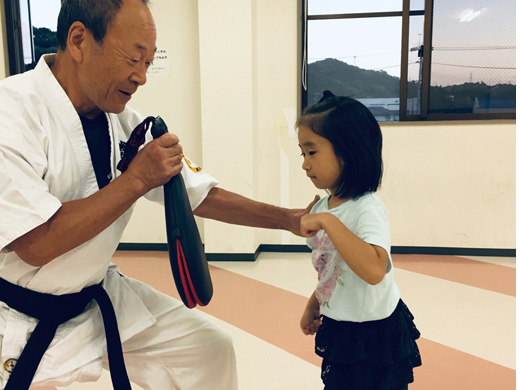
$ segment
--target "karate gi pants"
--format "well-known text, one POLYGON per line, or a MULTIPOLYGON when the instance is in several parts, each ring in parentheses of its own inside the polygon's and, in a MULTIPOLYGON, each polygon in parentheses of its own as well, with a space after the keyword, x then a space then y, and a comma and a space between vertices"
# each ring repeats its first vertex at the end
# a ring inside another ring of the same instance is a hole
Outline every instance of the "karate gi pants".
MULTIPOLYGON (((157 291, 142 282, 126 278, 132 284, 136 286, 134 290, 148 307, 159 299, 161 307, 168 306, 169 310, 158 316, 155 324, 122 343, 126 368, 131 381, 146 390, 234 390, 238 389, 235 354, 231 337, 227 332, 197 310, 187 308, 179 301, 157 291)), ((103 367, 108 370, 108 358, 106 354, 102 358, 103 367)), ((54 379, 33 385, 58 384, 54 379)), ((71 379, 75 377, 74 372, 67 375, 71 379)))
MULTIPOLYGON (((125 363, 130 380, 146 390, 178 389, 187 390, 231 390, 238 389, 235 356, 231 336, 206 317, 197 311, 186 308, 182 303, 177 303, 171 311, 158 318, 157 323, 140 334, 135 336, 123 344, 125 363)), ((108 362, 106 354, 103 358, 103 366, 108 370, 108 362)))

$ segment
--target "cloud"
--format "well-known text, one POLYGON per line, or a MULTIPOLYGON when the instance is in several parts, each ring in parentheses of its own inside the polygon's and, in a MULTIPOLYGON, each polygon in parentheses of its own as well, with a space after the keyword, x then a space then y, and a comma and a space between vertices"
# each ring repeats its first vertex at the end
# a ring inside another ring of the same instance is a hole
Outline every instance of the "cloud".
POLYGON ((485 10, 485 8, 479 9, 481 10, 466 9, 463 11, 461 13, 458 17, 459 21, 462 22, 469 22, 480 16, 485 10))

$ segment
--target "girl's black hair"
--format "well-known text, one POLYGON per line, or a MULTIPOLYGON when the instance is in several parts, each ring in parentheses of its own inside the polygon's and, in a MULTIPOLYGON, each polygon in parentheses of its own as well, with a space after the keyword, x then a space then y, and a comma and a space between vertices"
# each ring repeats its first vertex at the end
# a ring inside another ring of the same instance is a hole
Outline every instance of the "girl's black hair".
MULTIPOLYGON (((58 18, 57 29, 57 37, 59 49, 64 50, 66 49, 68 33, 71 26, 74 22, 79 21, 83 23, 87 29, 91 31, 95 40, 98 44, 102 45, 108 26, 120 9, 124 0, 105 0, 101 1, 83 0, 63 0, 58 18)), ((144 4, 148 4, 150 0, 141 0, 144 4)))
POLYGON ((327 139, 332 145, 342 168, 338 183, 335 195, 341 198, 351 198, 355 199, 369 192, 375 192, 380 186, 383 172, 382 149, 382 135, 380 127, 373 115, 365 106, 356 100, 345 96, 335 96, 329 91, 324 91, 323 96, 317 103, 307 107, 297 121, 296 126, 307 126, 315 133, 327 139))

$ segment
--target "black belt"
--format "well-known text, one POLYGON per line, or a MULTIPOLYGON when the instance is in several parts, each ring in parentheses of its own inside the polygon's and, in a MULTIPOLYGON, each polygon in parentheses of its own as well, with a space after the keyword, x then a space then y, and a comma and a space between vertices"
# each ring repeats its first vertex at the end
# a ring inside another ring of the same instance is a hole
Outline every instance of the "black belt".
POLYGON ((114 389, 119 390, 127 390, 131 388, 124 361, 121 343, 114 309, 107 293, 100 284, 87 287, 77 293, 58 295, 47 294, 34 291, 10 283, 0 278, 0 300, 6 303, 9 307, 39 320, 37 325, 17 361, 4 390, 25 390, 29 388, 43 355, 53 339, 58 326, 82 313, 87 305, 93 300, 97 302, 101 310, 105 331, 110 372, 114 389))

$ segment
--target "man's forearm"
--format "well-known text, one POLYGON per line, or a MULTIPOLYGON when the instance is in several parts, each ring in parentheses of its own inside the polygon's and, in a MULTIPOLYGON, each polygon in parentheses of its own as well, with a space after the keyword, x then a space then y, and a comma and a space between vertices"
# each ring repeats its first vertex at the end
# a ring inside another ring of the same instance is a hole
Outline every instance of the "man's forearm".
POLYGON ((147 188, 138 186, 138 182, 128 175, 124 174, 99 191, 87 198, 64 203, 61 207, 48 221, 15 240, 9 245, 10 249, 15 251, 24 261, 33 266, 43 266, 55 258, 82 244, 95 236, 105 229, 124 213, 136 200, 146 192, 147 188))
POLYGON ((276 229, 292 230, 294 223, 294 217, 290 209, 283 208, 255 201, 235 193, 216 187, 209 192, 209 193, 201 205, 194 210, 194 214, 200 217, 212 219, 227 223, 253 227, 276 229))
POLYGON ((19 257, 27 263, 34 266, 42 266, 59 256, 91 239, 108 227, 127 210, 139 198, 151 189, 163 184, 180 172, 183 166, 182 161, 182 148, 178 143, 178 137, 173 134, 168 133, 150 142, 139 151, 126 171, 102 189, 86 198, 63 203, 61 208, 46 222, 10 243, 9 248, 17 253, 19 257))

